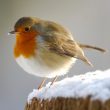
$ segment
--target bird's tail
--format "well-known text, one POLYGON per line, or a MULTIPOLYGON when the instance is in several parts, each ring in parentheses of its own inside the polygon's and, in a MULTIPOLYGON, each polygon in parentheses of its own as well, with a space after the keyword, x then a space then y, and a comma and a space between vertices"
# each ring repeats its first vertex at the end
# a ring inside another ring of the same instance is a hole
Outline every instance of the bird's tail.
POLYGON ((106 50, 105 49, 94 46, 83 44, 78 43, 79 46, 83 49, 93 49, 97 50, 101 52, 106 52, 106 50))

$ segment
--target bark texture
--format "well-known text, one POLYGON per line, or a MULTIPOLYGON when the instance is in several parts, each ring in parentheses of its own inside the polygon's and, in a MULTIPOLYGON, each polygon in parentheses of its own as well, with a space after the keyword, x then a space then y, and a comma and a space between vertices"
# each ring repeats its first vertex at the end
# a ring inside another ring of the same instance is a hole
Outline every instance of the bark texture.
POLYGON ((85 98, 65 98, 61 97, 53 98, 50 100, 46 99, 48 100, 44 100, 40 101, 42 100, 35 98, 33 98, 31 104, 29 104, 27 103, 25 107, 25 110, 110 110, 110 99, 104 102, 102 102, 99 100, 91 100, 91 96, 89 96, 85 98))

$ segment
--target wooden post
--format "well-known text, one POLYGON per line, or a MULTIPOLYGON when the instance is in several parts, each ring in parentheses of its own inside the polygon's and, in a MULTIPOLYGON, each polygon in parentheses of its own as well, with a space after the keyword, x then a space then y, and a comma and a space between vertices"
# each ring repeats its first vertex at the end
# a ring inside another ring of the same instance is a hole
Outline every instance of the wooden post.
POLYGON ((51 86, 46 86, 39 90, 35 90, 30 94, 28 98, 28 102, 26 103, 25 110, 110 110, 110 74, 110 70, 105 70, 107 71, 99 71, 93 72, 83 75, 76 76, 72 78, 68 78, 63 80, 59 82, 54 83, 50 89, 49 87, 51 86))
POLYGON ((91 97, 89 96, 85 98, 77 98, 79 99, 73 98, 62 98, 64 97, 53 98, 50 100, 44 100, 40 101, 42 100, 35 98, 33 98, 31 104, 29 104, 27 103, 25 107, 25 110, 110 110, 110 100, 105 101, 104 103, 99 100, 91 100, 91 97))

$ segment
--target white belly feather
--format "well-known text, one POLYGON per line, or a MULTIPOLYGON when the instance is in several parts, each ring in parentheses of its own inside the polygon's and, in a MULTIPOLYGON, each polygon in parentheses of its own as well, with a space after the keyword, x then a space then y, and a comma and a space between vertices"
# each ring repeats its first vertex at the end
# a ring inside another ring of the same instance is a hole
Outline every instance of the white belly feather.
POLYGON ((21 56, 16 59, 16 60, 19 65, 27 72, 30 74, 41 77, 46 77, 51 78, 56 76, 57 75, 58 76, 66 74, 70 68, 72 64, 73 63, 74 63, 76 59, 72 58, 70 59, 72 60, 70 60, 64 64, 60 65, 59 64, 59 68, 55 68, 49 67, 49 66, 44 63, 46 62, 42 62, 44 61, 39 57, 32 57, 29 59, 27 59, 22 56, 21 56))

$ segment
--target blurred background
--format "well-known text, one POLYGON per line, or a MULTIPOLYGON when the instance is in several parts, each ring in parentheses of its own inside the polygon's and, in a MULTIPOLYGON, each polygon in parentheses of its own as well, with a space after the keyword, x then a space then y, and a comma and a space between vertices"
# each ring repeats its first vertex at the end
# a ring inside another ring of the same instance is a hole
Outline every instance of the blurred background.
MULTIPOLYGON (((76 40, 82 43, 94 45, 105 48, 109 50, 110 50, 110 0, 56 0, 0 0, 0 109, 7 110, 23 110, 27 99, 28 94, 35 88, 36 89, 37 88, 39 83, 41 82, 42 78, 36 77, 28 74, 21 69, 17 64, 14 59, 13 54, 13 49, 15 41, 15 36, 12 35, 8 36, 8 32, 12 30, 13 30, 14 23, 21 17, 26 16, 31 16, 38 17, 49 20, 55 21, 69 28, 71 31, 75 39, 76 40)), ((60 79, 64 78, 65 77, 70 77, 77 74, 84 74, 85 72, 99 70, 105 70, 109 68, 110 66, 110 53, 103 54, 99 52, 93 51, 85 51, 85 53, 93 64, 94 64, 94 68, 92 68, 84 64, 83 62, 79 61, 75 64, 67 75, 60 77, 60 79)))

